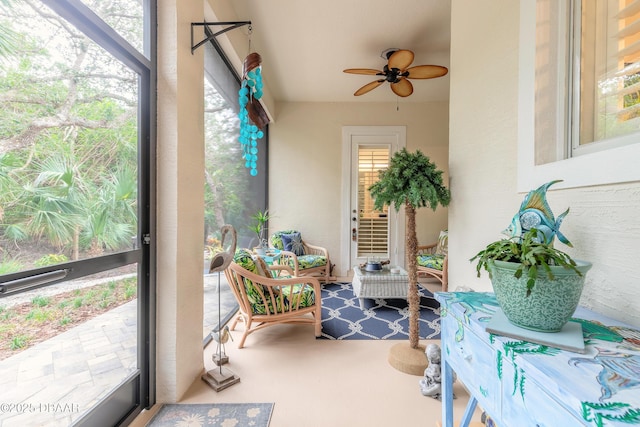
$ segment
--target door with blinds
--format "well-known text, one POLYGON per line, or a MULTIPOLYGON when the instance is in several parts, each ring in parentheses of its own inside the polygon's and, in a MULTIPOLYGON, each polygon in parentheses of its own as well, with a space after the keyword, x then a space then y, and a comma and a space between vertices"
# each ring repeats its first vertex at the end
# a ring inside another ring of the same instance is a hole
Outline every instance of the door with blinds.
POLYGON ((381 260, 388 260, 394 265, 403 265, 404 255, 403 235, 404 225, 404 212, 397 213, 393 207, 386 206, 376 210, 369 188, 379 179, 379 171, 386 169, 394 152, 404 146, 404 127, 373 126, 371 127, 346 127, 343 134, 350 149, 349 157, 350 161, 349 211, 344 213, 349 219, 348 237, 349 255, 349 269, 356 265, 366 262, 368 258, 375 257, 381 260))
POLYGON ((389 209, 387 205, 378 210, 374 206, 374 201, 368 189, 379 180, 379 171, 387 169, 390 156, 390 146, 385 145, 357 145, 357 157, 358 161, 357 174, 357 221, 354 221, 356 258, 363 259, 370 257, 376 257, 380 259, 389 259, 389 209))

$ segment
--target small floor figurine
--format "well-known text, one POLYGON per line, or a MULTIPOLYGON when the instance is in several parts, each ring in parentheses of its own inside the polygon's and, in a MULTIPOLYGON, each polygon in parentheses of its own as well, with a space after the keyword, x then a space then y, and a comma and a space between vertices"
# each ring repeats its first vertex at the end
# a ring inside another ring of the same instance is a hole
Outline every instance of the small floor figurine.
POLYGON ((429 363, 424 372, 424 377, 419 382, 420 388, 422 395, 431 397, 441 401, 442 388, 441 384, 442 380, 441 373, 441 350, 439 346, 435 344, 430 344, 426 347, 425 354, 429 363))
POLYGON ((233 338, 229 330, 229 326, 225 326, 220 333, 216 332, 212 332, 211 336, 217 344, 216 352, 213 354, 212 359, 217 366, 227 363, 229 359, 225 351, 225 344, 230 338, 233 342, 233 338))

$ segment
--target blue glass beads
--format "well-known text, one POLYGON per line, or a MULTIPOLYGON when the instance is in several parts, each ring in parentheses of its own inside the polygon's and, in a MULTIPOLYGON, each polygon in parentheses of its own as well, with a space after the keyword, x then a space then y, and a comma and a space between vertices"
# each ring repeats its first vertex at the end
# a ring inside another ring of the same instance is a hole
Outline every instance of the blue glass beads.
POLYGON ((242 147, 243 153, 243 158, 245 162, 245 167, 249 168, 251 176, 255 176, 258 174, 257 167, 258 152, 257 141, 264 137, 264 132, 251 122, 247 109, 247 105, 251 102, 251 99, 259 100, 263 94, 263 84, 260 66, 247 72, 238 93, 239 98, 240 110, 238 114, 240 121, 240 133, 238 139, 242 147))

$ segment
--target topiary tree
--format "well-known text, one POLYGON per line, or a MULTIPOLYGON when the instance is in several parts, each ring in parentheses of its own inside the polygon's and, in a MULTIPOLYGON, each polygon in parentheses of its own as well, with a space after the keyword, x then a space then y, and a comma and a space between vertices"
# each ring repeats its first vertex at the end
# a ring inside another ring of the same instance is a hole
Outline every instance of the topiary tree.
POLYGON ((419 150, 414 153, 409 152, 404 148, 391 157, 389 167, 379 172, 379 180, 369 188, 376 209, 382 209, 385 205, 394 206, 397 212, 404 205, 407 221, 406 252, 408 259, 409 287, 408 291, 409 313, 409 344, 412 349, 417 349, 419 344, 419 298, 417 284, 417 249, 418 243, 416 231, 416 209, 422 207, 429 207, 435 211, 438 205, 447 206, 450 201, 450 192, 443 184, 442 171, 437 169, 435 164, 419 150))

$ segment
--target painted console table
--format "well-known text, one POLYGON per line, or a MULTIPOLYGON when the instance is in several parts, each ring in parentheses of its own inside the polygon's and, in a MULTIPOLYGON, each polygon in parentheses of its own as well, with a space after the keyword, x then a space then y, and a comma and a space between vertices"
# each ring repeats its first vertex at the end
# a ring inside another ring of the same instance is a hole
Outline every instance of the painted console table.
POLYGON ((434 294, 441 305, 441 325, 443 386, 443 427, 453 427, 453 371, 468 390, 471 396, 460 426, 467 427, 477 403, 490 415, 498 427, 517 426, 561 427, 580 426, 595 426, 599 427, 640 425, 640 330, 605 317, 581 307, 575 312, 574 321, 581 322, 585 344, 585 352, 581 354, 488 333, 484 328, 499 307, 492 293, 470 292, 438 293, 434 294))

